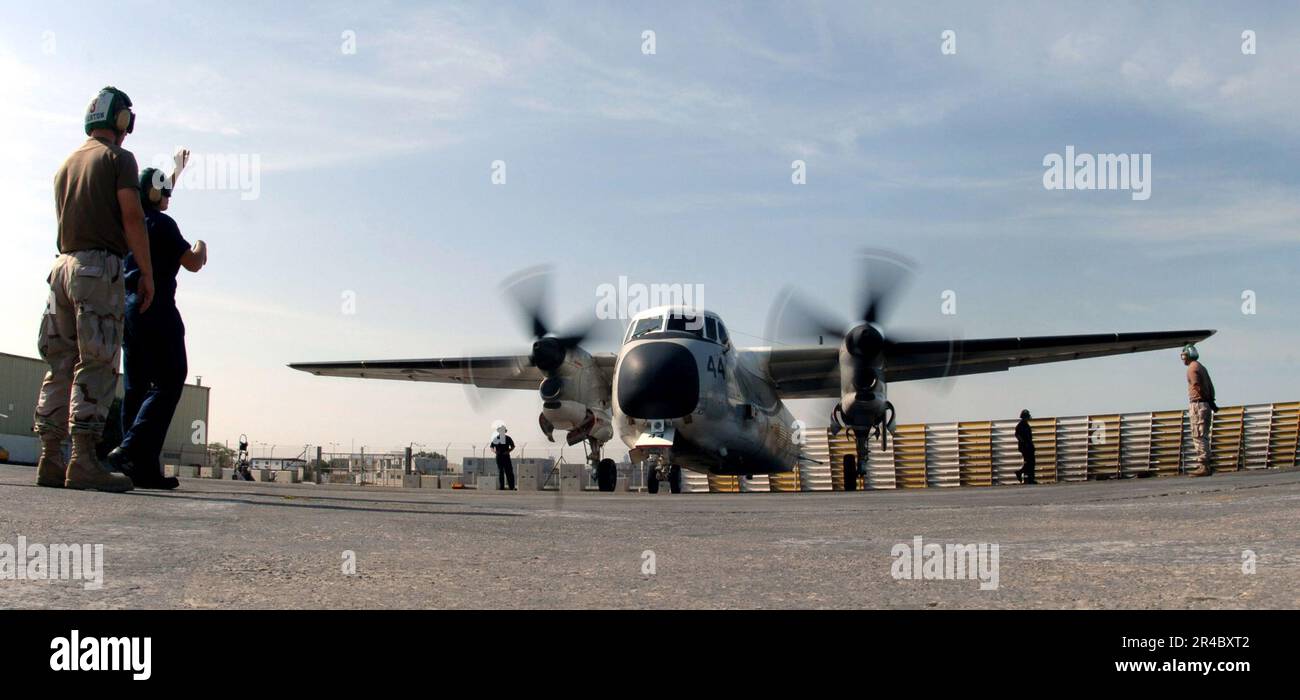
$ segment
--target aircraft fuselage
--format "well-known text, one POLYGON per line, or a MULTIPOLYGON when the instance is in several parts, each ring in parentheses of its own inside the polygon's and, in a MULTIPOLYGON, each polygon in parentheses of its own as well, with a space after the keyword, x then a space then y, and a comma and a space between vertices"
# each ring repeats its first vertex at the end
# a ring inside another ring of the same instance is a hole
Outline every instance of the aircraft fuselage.
POLYGON ((651 311, 634 318, 615 366, 612 389, 614 425, 635 460, 650 458, 704 473, 743 475, 791 471, 797 463, 800 451, 793 417, 777 396, 761 364, 761 354, 738 352, 728 339, 720 320, 711 314, 708 329, 655 330, 633 337, 639 321, 656 312, 651 311))

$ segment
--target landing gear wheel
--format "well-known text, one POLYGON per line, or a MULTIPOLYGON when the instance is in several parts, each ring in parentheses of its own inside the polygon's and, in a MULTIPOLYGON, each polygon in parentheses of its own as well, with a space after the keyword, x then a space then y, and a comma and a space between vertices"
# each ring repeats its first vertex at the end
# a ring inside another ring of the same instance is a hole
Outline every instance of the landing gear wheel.
POLYGON ((646 478, 646 486, 648 494, 657 494, 659 491, 659 481, 657 467, 652 466, 647 469, 646 478))
POLYGON ((617 482, 617 468, 615 462, 611 459, 607 458, 599 461, 596 468, 597 483, 599 491, 604 492, 611 492, 615 491, 617 482))
POLYGON ((844 486, 844 491, 857 491, 858 471, 856 463, 856 458, 852 455, 844 455, 843 460, 844 486))
POLYGON ((683 480, 681 466, 674 465, 670 467, 669 477, 670 489, 671 493, 676 494, 681 493, 683 480))

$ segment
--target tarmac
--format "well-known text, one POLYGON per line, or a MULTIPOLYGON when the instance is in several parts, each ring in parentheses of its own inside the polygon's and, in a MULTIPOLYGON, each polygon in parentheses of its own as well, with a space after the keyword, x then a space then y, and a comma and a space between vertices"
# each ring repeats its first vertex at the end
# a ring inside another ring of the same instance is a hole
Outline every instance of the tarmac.
POLYGON ((0 608, 170 608, 257 609, 304 608, 1175 608, 1300 608, 1300 471, 1291 470, 1034 486, 788 494, 642 494, 488 492, 278 484, 186 479, 177 492, 137 491, 119 495, 35 487, 33 467, 0 465, 0 544, 103 544, 103 588, 88 591, 81 580, 19 580, 0 565, 0 608), (890 552, 919 536, 928 544, 997 544, 997 588, 986 591, 971 577, 941 580, 895 578, 911 561, 890 552))

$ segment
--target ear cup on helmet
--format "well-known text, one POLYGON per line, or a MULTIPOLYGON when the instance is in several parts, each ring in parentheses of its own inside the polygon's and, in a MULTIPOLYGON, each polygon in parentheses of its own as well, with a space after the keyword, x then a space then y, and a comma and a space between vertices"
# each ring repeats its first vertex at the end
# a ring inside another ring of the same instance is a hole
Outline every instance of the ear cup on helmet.
POLYGON ((131 109, 132 103, 129 97, 121 91, 111 86, 107 86, 99 91, 92 100, 85 115, 84 126, 87 134, 97 128, 106 128, 122 133, 132 133, 134 128, 135 114, 131 109))
POLYGON ((157 204, 160 203, 163 197, 161 190, 156 188, 150 187, 148 194, 148 197, 151 203, 157 204))

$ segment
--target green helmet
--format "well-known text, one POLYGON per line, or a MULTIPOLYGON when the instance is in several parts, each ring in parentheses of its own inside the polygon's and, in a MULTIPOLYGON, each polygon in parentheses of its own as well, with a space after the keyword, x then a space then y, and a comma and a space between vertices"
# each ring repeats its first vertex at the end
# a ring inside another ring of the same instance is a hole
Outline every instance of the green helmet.
POLYGON ((84 121, 85 132, 88 136, 94 129, 105 128, 121 133, 133 133, 135 114, 131 110, 132 102, 125 93, 111 86, 107 86, 99 91, 92 99, 87 109, 84 121))
POLYGON ((162 198, 171 196, 172 190, 165 176, 159 169, 151 167, 141 171, 139 178, 139 189, 142 204, 146 207, 158 208, 162 198))
POLYGON ((1195 345, 1189 343, 1182 347, 1180 355, 1185 355, 1188 359, 1193 360, 1199 359, 1199 353, 1195 345))

